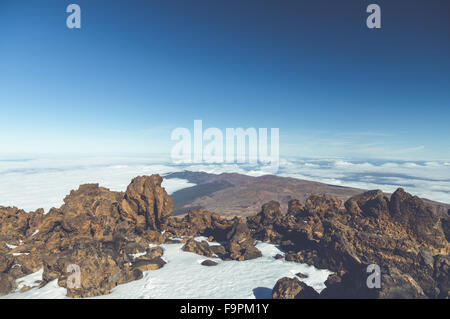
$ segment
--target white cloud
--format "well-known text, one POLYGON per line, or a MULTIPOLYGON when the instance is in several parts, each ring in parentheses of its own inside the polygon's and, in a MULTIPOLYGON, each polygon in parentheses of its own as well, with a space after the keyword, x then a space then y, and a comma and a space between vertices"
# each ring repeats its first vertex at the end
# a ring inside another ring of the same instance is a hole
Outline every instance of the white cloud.
MULTIPOLYGON (((80 184, 96 183, 115 191, 124 191, 133 177, 140 175, 161 174, 184 170, 201 171, 217 174, 232 172, 257 176, 267 174, 261 167, 253 165, 223 164, 197 164, 176 166, 163 158, 137 156, 133 157, 71 157, 11 158, 6 161, 0 159, 0 206, 15 206, 30 211, 41 207, 47 210, 52 207, 58 207, 63 204, 64 197, 73 189, 77 189, 80 184)), ((380 161, 359 161, 335 158, 314 158, 310 159, 284 158, 280 160, 279 175, 321 182, 329 184, 367 189, 381 189, 387 192, 393 192, 397 187, 402 187, 412 194, 438 201, 450 203, 450 166, 448 162, 380 161)), ((193 186, 184 180, 165 180, 163 185, 171 193, 181 188, 193 186)))

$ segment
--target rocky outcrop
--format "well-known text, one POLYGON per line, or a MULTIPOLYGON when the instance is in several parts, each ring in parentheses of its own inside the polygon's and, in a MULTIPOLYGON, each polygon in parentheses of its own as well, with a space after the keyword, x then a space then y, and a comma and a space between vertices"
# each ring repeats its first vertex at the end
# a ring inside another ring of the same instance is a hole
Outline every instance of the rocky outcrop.
POLYGON ((103 243, 91 241, 81 241, 74 245, 72 249, 48 256, 43 260, 44 268, 43 281, 48 282, 57 279, 59 286, 67 288, 67 296, 72 297, 88 297, 105 294, 109 293, 111 289, 120 284, 128 282, 137 279, 142 278, 142 273, 129 265, 130 259, 126 256, 118 254, 111 243, 103 243), (74 283, 73 288, 67 284, 67 280, 79 268, 80 286, 74 283))
POLYGON ((442 298, 448 295, 448 259, 450 247, 445 235, 442 220, 436 213, 421 200, 399 189, 389 199, 380 191, 372 191, 350 198, 345 204, 345 210, 341 209, 338 199, 322 196, 313 196, 307 200, 303 210, 295 210, 295 223, 290 216, 284 216, 271 227, 278 233, 273 236, 286 252, 285 260, 309 264, 321 268, 326 268, 336 272, 326 283, 327 288, 322 292, 321 297, 328 298, 442 298), (367 267, 372 264, 380 265, 382 280, 381 289, 367 288, 366 281, 368 277, 367 267))
POLYGON ((227 235, 228 244, 226 248, 229 254, 229 258, 235 260, 247 260, 257 258, 262 256, 261 252, 254 246, 256 240, 252 237, 251 232, 244 218, 239 218, 235 223, 230 231, 227 235))
POLYGON ((208 242, 206 241, 196 241, 196 240, 192 238, 191 240, 190 238, 182 248, 183 251, 190 252, 207 257, 212 257, 216 255, 210 247, 208 242))
POLYGON ((114 192, 95 184, 81 185, 78 190, 71 191, 60 208, 54 208, 44 215, 42 210, 26 213, 16 208, 0 208, 0 249, 1 295, 15 289, 15 280, 43 268, 43 285, 53 280, 58 280, 58 285, 67 288, 67 295, 71 297, 86 297, 106 294, 117 285, 141 278, 144 271, 161 268, 165 263, 160 248, 149 248, 149 243, 163 243, 166 238, 161 232, 167 224, 172 208, 171 199, 161 186, 162 178, 157 175, 136 177, 128 187, 126 193, 114 192), (68 270, 77 268, 81 270, 80 285, 73 289, 67 283, 67 279, 72 273, 68 270), (143 252, 147 253, 137 259, 132 256, 143 252))
MULTIPOLYGON (((19 245, 21 241, 22 241, 33 234, 42 220, 44 216, 44 211, 40 209, 34 212, 30 212, 28 213, 15 207, 4 207, 0 206, 0 243, 6 243, 10 245, 19 245)), ((4 244, 0 248, 0 252, 6 248, 4 244)))
POLYGON ((220 242, 225 241, 228 233, 236 220, 233 220, 221 217, 219 214, 210 212, 203 209, 190 210, 187 215, 182 218, 170 218, 168 224, 167 231, 177 237, 190 236, 205 236, 220 242))
POLYGON ((149 176, 140 176, 133 179, 131 183, 127 188, 126 192, 123 199, 120 204, 121 212, 123 216, 134 221, 137 221, 137 227, 140 232, 146 229, 160 230, 164 230, 168 222, 168 218, 172 212, 173 208, 173 203, 172 199, 161 186, 162 178, 158 175, 149 176))
POLYGON ((418 239, 422 241, 430 244, 436 247, 443 247, 446 245, 443 244, 446 240, 444 232, 442 228, 440 219, 435 210, 430 206, 426 206, 423 201, 419 198, 406 193, 403 189, 399 188, 396 192, 392 194, 389 208, 392 219, 400 223, 407 228, 410 233, 418 239))
POLYGON ((366 217, 381 218, 385 218, 389 216, 389 209, 388 205, 389 201, 385 196, 383 192, 379 190, 369 191, 351 198, 345 202, 345 206, 348 212, 354 215, 361 213, 366 217))
POLYGON ((292 278, 284 277, 277 281, 272 291, 272 298, 275 299, 318 299, 319 295, 313 288, 300 281, 298 278, 292 278))

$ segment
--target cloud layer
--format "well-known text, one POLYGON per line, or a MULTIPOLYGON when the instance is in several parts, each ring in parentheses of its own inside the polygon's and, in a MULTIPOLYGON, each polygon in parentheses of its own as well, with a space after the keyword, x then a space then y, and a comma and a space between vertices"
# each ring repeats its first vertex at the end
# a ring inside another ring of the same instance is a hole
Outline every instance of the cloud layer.
MULTIPOLYGON (((42 206, 45 210, 62 205, 64 197, 73 189, 77 189, 80 184, 96 183, 116 191, 124 191, 134 176, 158 173, 164 175, 173 172, 185 170, 202 171, 213 173, 234 172, 257 176, 267 174, 260 166, 229 164, 221 165, 209 164, 175 165, 164 159, 152 157, 57 157, 27 158, 0 158, 0 206, 15 206, 28 210, 34 210, 42 206)), ((387 192, 393 192, 396 188, 401 187, 416 195, 438 201, 450 203, 450 162, 440 161, 427 162, 399 161, 369 161, 337 159, 310 159, 288 158, 281 160, 278 175, 287 176, 337 185, 355 187, 365 189, 381 189, 387 192)), ((191 185, 186 180, 164 180, 164 185, 169 193, 191 185)))

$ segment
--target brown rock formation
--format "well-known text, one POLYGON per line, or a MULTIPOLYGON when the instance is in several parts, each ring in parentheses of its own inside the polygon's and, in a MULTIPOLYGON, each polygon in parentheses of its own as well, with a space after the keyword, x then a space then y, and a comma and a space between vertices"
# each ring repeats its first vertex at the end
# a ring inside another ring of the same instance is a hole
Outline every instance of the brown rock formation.
POLYGON ((139 231, 143 231, 145 229, 164 230, 173 209, 173 203, 172 199, 161 186, 162 178, 158 175, 153 175, 151 176, 140 176, 133 179, 131 183, 127 188, 125 195, 121 203, 121 210, 123 215, 137 221, 137 227, 139 231))
POLYGON ((450 247, 443 230, 442 222, 433 209, 427 206, 418 198, 410 195, 399 189, 392 196, 390 200, 380 191, 372 191, 350 198, 345 204, 346 210, 339 209, 339 200, 324 196, 313 196, 308 200, 302 213, 297 212, 294 223, 291 216, 284 216, 271 227, 279 234, 272 237, 287 250, 285 260, 311 264, 321 268, 325 268, 342 273, 337 277, 330 277, 322 296, 328 298, 344 297, 349 298, 425 298, 440 298, 448 295, 448 259, 450 247), (383 286, 379 289, 369 289, 366 285, 367 274, 366 269, 369 264, 378 264, 381 269, 383 286))
POLYGON ((45 216, 42 210, 26 213, 16 208, 0 208, 0 250, 1 294, 10 292, 15 286, 15 279, 44 268, 43 284, 56 279, 61 287, 67 287, 68 267, 74 264, 81 269, 81 287, 67 290, 67 295, 73 297, 85 297, 106 294, 116 285, 128 282, 142 277, 142 271, 160 268, 166 263, 161 259, 162 249, 147 249, 149 243, 163 243, 165 238, 160 231, 166 226, 172 207, 172 200, 161 186, 162 178, 157 175, 137 177, 133 180, 125 193, 113 192, 96 184, 81 185, 78 190, 73 191, 64 199, 64 203, 59 209, 53 208, 45 216), (131 255, 147 251, 147 254, 136 259, 131 255))
POLYGON ((318 299, 319 295, 315 290, 307 285, 296 278, 292 278, 284 277, 277 281, 272 291, 272 298, 275 299, 318 299))

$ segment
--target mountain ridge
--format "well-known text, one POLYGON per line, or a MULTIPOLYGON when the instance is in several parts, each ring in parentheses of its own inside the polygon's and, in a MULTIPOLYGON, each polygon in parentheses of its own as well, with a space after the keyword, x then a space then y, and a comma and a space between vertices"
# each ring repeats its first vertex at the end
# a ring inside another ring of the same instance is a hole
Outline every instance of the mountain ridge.
MULTIPOLYGON (((211 211, 215 211, 224 216, 250 216, 259 212, 261 206, 268 201, 275 200, 279 202, 283 211, 287 210, 289 199, 298 199, 304 202, 312 194, 324 194, 337 197, 344 202, 351 197, 369 190, 330 184, 294 178, 272 175, 265 175, 256 177, 237 173, 228 173, 214 174, 203 172, 184 171, 169 174, 163 177, 167 179, 174 178, 185 179, 197 185, 176 191, 172 195, 174 202, 174 215, 182 215, 187 213, 190 209, 201 208, 211 211)), ((445 216, 450 208, 450 204, 437 202, 422 197, 425 203, 434 207, 438 214, 445 216)), ((384 192, 387 197, 392 194, 384 192)))

